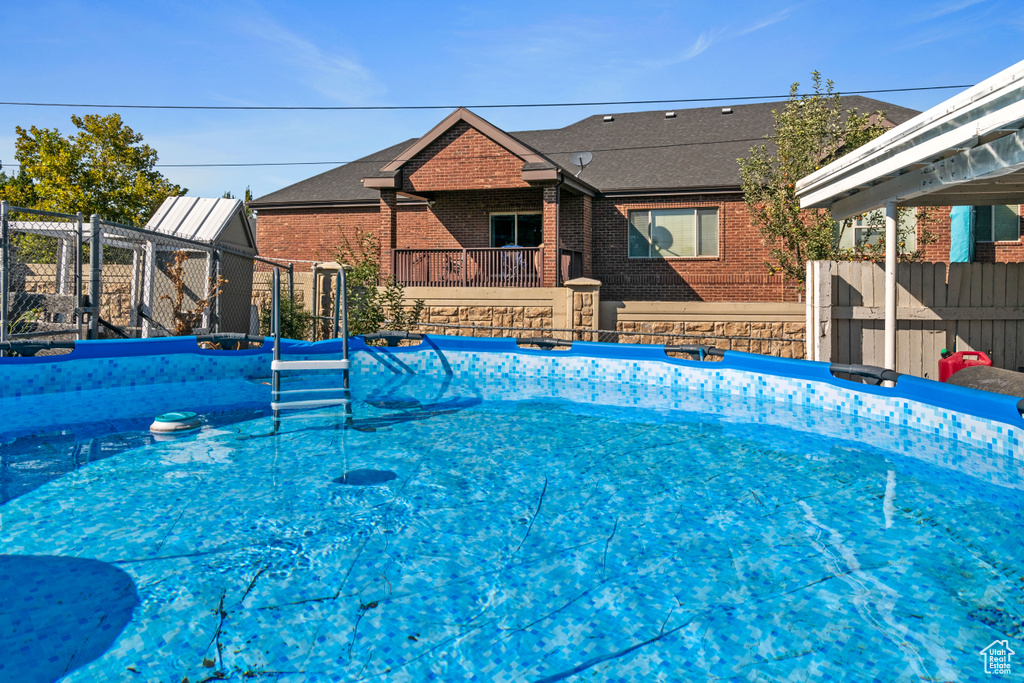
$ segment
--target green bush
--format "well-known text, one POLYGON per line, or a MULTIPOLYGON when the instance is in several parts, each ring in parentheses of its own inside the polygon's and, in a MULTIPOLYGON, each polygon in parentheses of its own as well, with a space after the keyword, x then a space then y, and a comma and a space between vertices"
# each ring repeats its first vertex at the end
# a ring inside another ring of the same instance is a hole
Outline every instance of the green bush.
MULTIPOLYGON (((283 295, 280 298, 281 336, 288 339, 305 340, 309 338, 312 328, 312 314, 291 298, 283 295)), ((265 336, 271 335, 272 307, 268 305, 260 310, 260 333, 265 336)))
POLYGON ((424 300, 415 300, 408 309, 405 304, 404 287, 391 275, 381 284, 380 247, 372 233, 362 233, 359 237, 359 246, 355 248, 347 242, 336 251, 336 261, 347 266, 346 277, 348 301, 348 320, 350 337, 373 333, 383 330, 404 330, 420 322, 424 308, 424 300))

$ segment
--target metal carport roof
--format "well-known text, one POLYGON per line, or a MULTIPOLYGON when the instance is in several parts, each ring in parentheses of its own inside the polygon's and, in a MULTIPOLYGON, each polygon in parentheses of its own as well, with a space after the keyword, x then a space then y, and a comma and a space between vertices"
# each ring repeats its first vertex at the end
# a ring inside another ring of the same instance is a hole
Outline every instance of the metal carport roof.
POLYGON ((910 120, 797 182, 796 189, 802 208, 829 208, 836 219, 844 219, 884 205, 886 210, 885 313, 885 366, 894 370, 896 355, 897 231, 896 206, 988 205, 1024 202, 1024 60, 910 120))
POLYGON ((1023 61, 890 130, 878 138, 799 181, 796 190, 803 208, 830 208, 836 219, 846 218, 893 202, 902 206, 988 205, 1020 202, 1024 196, 1024 66, 1023 61))

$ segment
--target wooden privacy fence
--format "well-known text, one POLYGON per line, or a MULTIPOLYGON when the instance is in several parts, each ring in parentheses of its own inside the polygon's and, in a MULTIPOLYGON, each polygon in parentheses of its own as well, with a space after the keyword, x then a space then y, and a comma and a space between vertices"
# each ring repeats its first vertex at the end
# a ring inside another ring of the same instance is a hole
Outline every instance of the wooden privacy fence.
MULTIPOLYGON (((942 348, 952 351, 985 351, 997 367, 1021 371, 1024 363, 1024 263, 900 263, 897 270, 897 308, 896 371, 935 380, 942 348)), ((884 366, 885 278, 883 264, 868 262, 838 262, 820 261, 812 263, 807 289, 808 296, 809 344, 816 360, 884 366)))

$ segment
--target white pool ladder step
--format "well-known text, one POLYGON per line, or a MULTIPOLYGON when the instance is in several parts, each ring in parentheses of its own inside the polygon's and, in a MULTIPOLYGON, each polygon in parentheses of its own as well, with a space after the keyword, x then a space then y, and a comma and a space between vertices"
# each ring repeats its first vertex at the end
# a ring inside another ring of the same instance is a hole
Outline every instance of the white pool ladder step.
POLYGON ((345 405, 349 405, 351 401, 347 398, 325 399, 318 399, 297 401, 277 402, 271 402, 270 406, 272 410, 284 410, 305 409, 345 405))
POLYGON ((351 367, 348 359, 332 359, 330 360, 293 360, 289 361, 281 360, 272 360, 271 367, 271 371, 298 370, 347 370, 351 367))

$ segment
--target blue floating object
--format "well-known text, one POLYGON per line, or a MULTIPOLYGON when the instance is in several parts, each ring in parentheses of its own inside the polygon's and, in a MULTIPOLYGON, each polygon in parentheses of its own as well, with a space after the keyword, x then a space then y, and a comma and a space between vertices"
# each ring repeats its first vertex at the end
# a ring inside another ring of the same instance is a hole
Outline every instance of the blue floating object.
POLYGON ((195 412, 185 411, 174 411, 157 416, 150 428, 151 432, 159 434, 172 434, 192 431, 200 428, 201 424, 199 417, 195 412))

